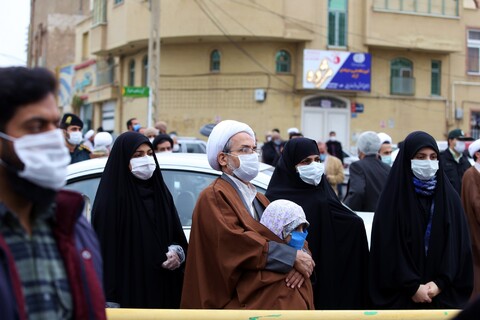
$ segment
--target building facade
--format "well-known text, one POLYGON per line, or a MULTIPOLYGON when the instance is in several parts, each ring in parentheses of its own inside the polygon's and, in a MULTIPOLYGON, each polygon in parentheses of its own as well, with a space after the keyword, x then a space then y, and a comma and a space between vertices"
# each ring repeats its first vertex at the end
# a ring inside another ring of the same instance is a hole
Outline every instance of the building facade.
MULTIPOLYGON (((306 136, 323 141, 332 129, 344 145, 353 146, 359 133, 368 130, 388 133, 397 143, 413 130, 425 130, 439 140, 444 140, 449 130, 459 127, 476 138, 480 137, 480 14, 477 1, 419 0, 324 0, 268 0, 258 1, 236 0, 201 0, 189 1, 161 0, 159 19, 161 40, 158 103, 152 115, 152 121, 162 120, 167 122, 169 131, 177 131, 180 135, 200 137, 199 130, 203 125, 226 119, 235 119, 249 123, 262 141, 264 132, 279 127, 284 138, 288 127, 299 127, 306 136), (319 58, 317 67, 310 69, 314 56, 319 58), (351 83, 361 78, 366 81, 360 86, 351 83), (354 67, 365 60, 369 61, 362 68, 354 67), (338 66, 348 60, 353 67, 338 66), (337 74, 340 82, 334 85, 337 74)), ((148 98, 123 96, 124 87, 148 87, 148 45, 152 12, 149 1, 131 0, 93 0, 91 14, 77 24, 75 47, 75 80, 86 85, 76 95, 82 98, 78 105, 90 119, 92 127, 104 126, 117 133, 125 131, 128 118, 137 117, 145 127, 148 122, 148 98), (85 70, 91 70, 91 82, 83 81, 85 70)))

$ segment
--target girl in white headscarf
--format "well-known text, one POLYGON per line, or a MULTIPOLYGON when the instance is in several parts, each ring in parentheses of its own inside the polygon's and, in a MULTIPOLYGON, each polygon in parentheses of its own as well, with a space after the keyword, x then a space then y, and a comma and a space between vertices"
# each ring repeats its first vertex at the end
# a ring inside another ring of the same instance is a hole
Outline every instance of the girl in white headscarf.
POLYGON ((308 235, 307 228, 309 225, 302 207, 289 200, 276 200, 269 204, 262 215, 260 222, 288 244, 298 250, 302 250, 306 236, 308 235))

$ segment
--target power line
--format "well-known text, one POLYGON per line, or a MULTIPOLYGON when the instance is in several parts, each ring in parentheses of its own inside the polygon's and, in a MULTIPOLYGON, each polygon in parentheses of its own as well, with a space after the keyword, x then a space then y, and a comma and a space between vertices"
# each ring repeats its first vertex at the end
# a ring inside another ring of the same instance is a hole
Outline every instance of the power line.
POLYGON ((20 62, 25 63, 26 63, 26 60, 24 60, 20 58, 7 54, 3 53, 0 53, 0 56, 7 57, 5 58, 13 59, 20 62))
POLYGON ((212 13, 208 12, 209 10, 208 6, 204 2, 202 7, 201 3, 200 5, 201 0, 195 0, 195 2, 200 9, 207 17, 222 33, 229 41, 231 43, 240 51, 254 63, 263 70, 269 74, 288 87, 292 87, 292 91, 295 91, 291 84, 287 82, 275 74, 271 73, 270 70, 253 57, 250 53, 241 46, 233 39, 231 35, 228 34, 222 25, 221 22, 217 21, 216 17, 212 13))
MULTIPOLYGON (((307 27, 302 24, 303 23, 319 27, 328 31, 327 26, 304 20, 293 17, 276 12, 258 3, 254 2, 255 5, 248 4, 241 2, 237 0, 229 0, 232 2, 247 7, 264 12, 266 12, 284 19, 309 32, 319 35, 323 37, 327 37, 328 35, 307 27)), ((388 43, 397 45, 397 42, 384 38, 370 37, 371 39, 378 40, 388 43)), ((441 74, 446 76, 453 77, 458 77, 458 75, 451 74, 450 72, 445 72, 442 67, 441 74)), ((364 37, 364 35, 352 32, 346 32, 346 34, 362 38, 364 37)), ((390 62, 390 60, 381 56, 370 54, 378 59, 390 62)), ((348 47, 356 51, 361 52, 364 50, 350 45, 348 47)), ((417 67, 417 69, 426 71, 430 73, 431 70, 427 68, 417 67)), ((467 57, 467 54, 458 53, 454 54, 461 57, 467 57)), ((391 50, 396 48, 388 49, 386 50, 391 50)))

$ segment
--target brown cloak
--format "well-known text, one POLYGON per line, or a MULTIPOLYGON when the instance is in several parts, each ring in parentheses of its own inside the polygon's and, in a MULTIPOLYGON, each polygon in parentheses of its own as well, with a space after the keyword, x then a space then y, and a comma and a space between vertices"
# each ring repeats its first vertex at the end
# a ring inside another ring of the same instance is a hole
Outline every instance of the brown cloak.
POLYGON ((472 298, 476 297, 480 292, 480 174, 475 167, 471 167, 464 173, 462 184, 462 195, 461 193, 462 202, 468 222, 470 233, 474 266, 474 289, 472 293, 472 298))
MULTIPOLYGON (((267 262, 268 246, 268 241, 283 242, 268 229, 257 221, 249 214, 236 190, 225 180, 218 178, 200 194, 194 211, 184 281, 181 308, 242 309, 313 309, 313 296, 311 282, 307 278, 301 288, 292 289, 287 287, 285 282, 286 274, 277 273, 264 269, 267 262)), ((269 203, 265 196, 257 193, 257 198, 265 208, 269 203)))

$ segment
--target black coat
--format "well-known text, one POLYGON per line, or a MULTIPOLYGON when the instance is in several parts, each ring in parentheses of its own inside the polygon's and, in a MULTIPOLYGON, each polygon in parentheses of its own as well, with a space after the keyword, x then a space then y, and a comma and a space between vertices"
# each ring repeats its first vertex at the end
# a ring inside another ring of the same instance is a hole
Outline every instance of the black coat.
POLYGON ((334 309, 343 310, 368 308, 367 286, 368 246, 365 227, 362 219, 341 203, 324 175, 317 186, 310 185, 302 181, 294 166, 308 156, 319 154, 316 142, 310 139, 298 138, 288 141, 276 167, 266 193, 267 198, 271 201, 279 199, 286 199, 294 202, 302 207, 310 224, 307 240, 315 263, 315 273, 312 277, 315 307, 317 310, 334 309))
POLYGON ((350 180, 349 178, 347 193, 344 200, 345 204, 355 211, 367 211, 371 212, 375 211, 379 197, 382 192, 390 170, 390 167, 384 163, 375 155, 367 155, 364 159, 354 162, 350 165, 350 180))
POLYGON ((327 150, 329 154, 334 156, 341 160, 342 164, 343 162, 343 152, 341 143, 338 141, 332 141, 330 140, 326 142, 327 148, 327 150))
POLYGON ((470 163, 465 155, 462 155, 458 162, 455 161, 452 154, 448 148, 439 154, 443 162, 445 174, 447 175, 448 179, 452 185, 459 195, 461 194, 462 179, 465 172, 471 167, 470 163))
POLYGON ((411 166, 411 160, 420 148, 429 147, 439 154, 436 142, 431 136, 424 132, 416 131, 407 136, 393 165, 383 192, 380 198, 373 222, 371 238, 370 259, 370 293, 375 308, 390 309, 456 309, 464 307, 470 296, 473 286, 473 268, 471 248, 468 228, 460 199, 444 174, 442 160, 439 161, 439 168, 436 174, 436 186, 431 196, 420 195, 415 191, 411 166), (412 298, 421 284, 427 284, 431 280, 441 289, 441 293, 432 299, 432 303, 414 303, 412 298))
POLYGON ((176 244, 181 246, 186 254, 188 245, 171 194, 165 184, 155 155, 156 168, 151 178, 147 180, 140 180, 133 175, 129 168, 130 159, 140 145, 146 144, 153 149, 152 145, 146 137, 136 132, 126 132, 119 136, 116 140, 104 170, 97 192, 92 212, 92 223, 100 242, 104 264, 104 285, 107 301, 120 303, 121 307, 130 308, 179 308, 183 281, 183 267, 173 270, 168 270, 162 267, 162 263, 167 259, 166 255, 169 245, 176 244))
POLYGON ((277 145, 272 141, 270 141, 265 143, 262 147, 262 162, 273 166, 277 166, 276 165, 281 155, 282 150, 284 145, 284 143, 282 140, 281 144, 277 145))

